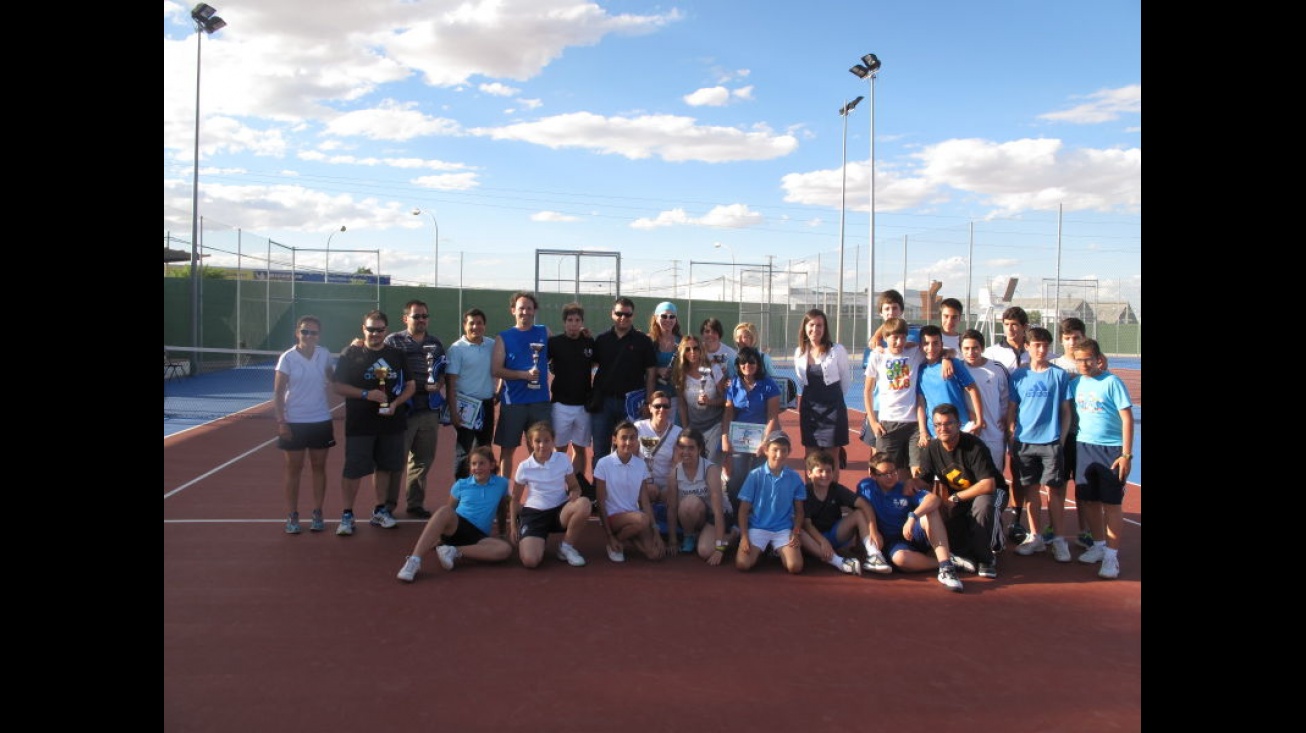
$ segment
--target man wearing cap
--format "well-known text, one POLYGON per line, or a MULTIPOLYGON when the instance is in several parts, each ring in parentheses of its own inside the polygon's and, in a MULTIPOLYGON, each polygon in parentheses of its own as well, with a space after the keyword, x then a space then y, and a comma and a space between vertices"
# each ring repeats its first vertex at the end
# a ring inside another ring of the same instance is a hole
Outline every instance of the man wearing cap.
MULTIPOLYGON (((594 376, 593 391, 603 396, 598 410, 590 412, 591 426, 594 446, 592 466, 613 450, 610 439, 614 425, 627 419, 626 396, 629 392, 643 388, 648 396, 655 391, 657 371, 656 349, 650 337, 634 327, 635 305, 629 297, 621 296, 614 301, 611 312, 613 327, 595 337, 594 360, 598 368, 594 376)), ((650 413, 646 406, 641 417, 650 413)))
POLYGON ((749 472, 739 493, 738 521, 741 535, 736 558, 736 568, 741 571, 749 571, 769 547, 778 550, 782 564, 790 574, 802 572, 803 562, 798 531, 804 523, 803 507, 807 494, 804 480, 798 472, 784 464, 791 450, 790 439, 784 431, 776 430, 767 435, 764 446, 767 462, 749 472))
POLYGON ((678 354, 678 347, 682 334, 676 305, 668 301, 663 301, 656 306, 649 322, 648 334, 656 349, 656 389, 663 391, 670 397, 672 407, 670 417, 672 421, 678 425, 682 424, 678 417, 676 407, 678 394, 672 381, 672 367, 678 354))

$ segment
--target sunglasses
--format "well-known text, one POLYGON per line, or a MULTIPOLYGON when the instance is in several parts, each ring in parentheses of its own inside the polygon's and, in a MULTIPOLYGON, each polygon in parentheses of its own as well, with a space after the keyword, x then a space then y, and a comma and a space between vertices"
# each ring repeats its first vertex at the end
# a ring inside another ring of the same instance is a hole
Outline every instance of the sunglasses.
POLYGON ((690 351, 701 351, 701 348, 698 346, 686 346, 684 350, 687 352, 690 351))
POLYGON ((382 326, 380 327, 365 327, 365 330, 369 333, 380 333, 386 331, 388 327, 382 326))
POLYGON ((621 311, 614 311, 612 315, 618 318, 629 318, 633 316, 633 312, 621 311))
POLYGON ((412 319, 429 319, 429 314, 410 314, 408 317, 412 319))
POLYGON ((317 336, 320 332, 316 330, 300 329, 299 331, 300 335, 305 336, 317 336))
POLYGON ((659 314, 659 318, 664 320, 669 319, 676 319, 678 315, 667 313, 659 314))
POLYGON ((660 403, 656 404, 652 404, 649 406, 653 409, 658 410, 668 409, 671 405, 668 403, 660 403))

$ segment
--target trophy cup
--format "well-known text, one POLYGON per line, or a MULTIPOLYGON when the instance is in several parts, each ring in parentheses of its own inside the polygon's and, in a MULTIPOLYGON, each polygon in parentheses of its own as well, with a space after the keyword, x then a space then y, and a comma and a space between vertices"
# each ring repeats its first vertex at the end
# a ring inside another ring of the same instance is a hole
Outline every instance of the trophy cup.
POLYGON ((437 390, 438 384, 435 367, 435 354, 436 344, 422 346, 425 353, 425 359, 428 371, 428 376, 426 382, 426 392, 432 392, 437 390))
POLYGON ((380 390, 387 399, 379 406, 378 414, 383 415, 391 415, 391 409, 386 390, 386 379, 389 375, 389 367, 377 366, 373 371, 378 380, 380 390))
POLYGON ((544 348, 545 344, 537 342, 528 344, 532 352, 533 366, 533 370, 536 371, 537 375, 530 380, 527 386, 530 389, 541 389, 541 383, 538 375, 538 365, 540 353, 544 348))
POLYGON ((700 392, 697 399, 698 404, 703 405, 707 403, 707 396, 706 392, 708 382, 712 374, 712 368, 709 366, 701 366, 697 368, 699 372, 700 392))
POLYGON ((646 462, 651 476, 653 472, 653 462, 654 452, 662 438, 655 436, 648 436, 640 435, 639 440, 641 447, 641 452, 646 462))

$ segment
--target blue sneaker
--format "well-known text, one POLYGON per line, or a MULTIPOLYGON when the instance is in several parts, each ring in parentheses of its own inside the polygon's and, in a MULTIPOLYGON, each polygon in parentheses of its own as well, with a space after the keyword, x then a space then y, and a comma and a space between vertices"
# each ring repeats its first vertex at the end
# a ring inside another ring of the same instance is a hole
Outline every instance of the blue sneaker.
POLYGON ((685 553, 695 552, 697 547, 698 534, 685 534, 680 545, 680 552, 685 553))
POLYGON ((345 512, 342 517, 335 533, 339 536, 351 536, 354 532, 354 516, 352 512, 345 512))
POLYGON ((292 535, 301 533, 301 528, 299 522, 299 514, 296 512, 290 514, 285 526, 285 532, 292 535))
POLYGON ((313 510, 312 519, 310 527, 310 532, 322 532, 325 528, 325 524, 323 519, 322 510, 313 510))
POLYGON ((1082 548, 1087 549, 1091 549, 1094 545, 1094 541, 1090 532, 1081 532, 1076 539, 1076 543, 1082 548))

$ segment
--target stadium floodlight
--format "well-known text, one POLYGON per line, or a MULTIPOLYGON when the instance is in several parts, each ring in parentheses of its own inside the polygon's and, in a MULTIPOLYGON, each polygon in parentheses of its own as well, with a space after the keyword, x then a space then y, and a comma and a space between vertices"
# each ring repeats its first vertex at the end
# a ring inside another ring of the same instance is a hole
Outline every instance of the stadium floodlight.
POLYGON ((192 9, 191 16, 196 25, 197 33, 195 128, 193 166, 192 235, 191 278, 191 330, 192 346, 198 348, 200 344, 199 234, 198 200, 200 157, 200 76, 202 52, 202 39, 204 35, 211 34, 225 27, 227 23, 216 15, 216 9, 204 3, 199 3, 192 9))
POLYGON ((875 54, 869 53, 861 56, 861 63, 850 68, 850 72, 859 78, 868 79, 870 85, 869 106, 870 128, 870 173, 869 226, 869 275, 868 298, 868 314, 874 312, 875 294, 875 124, 875 81, 882 64, 875 54))

